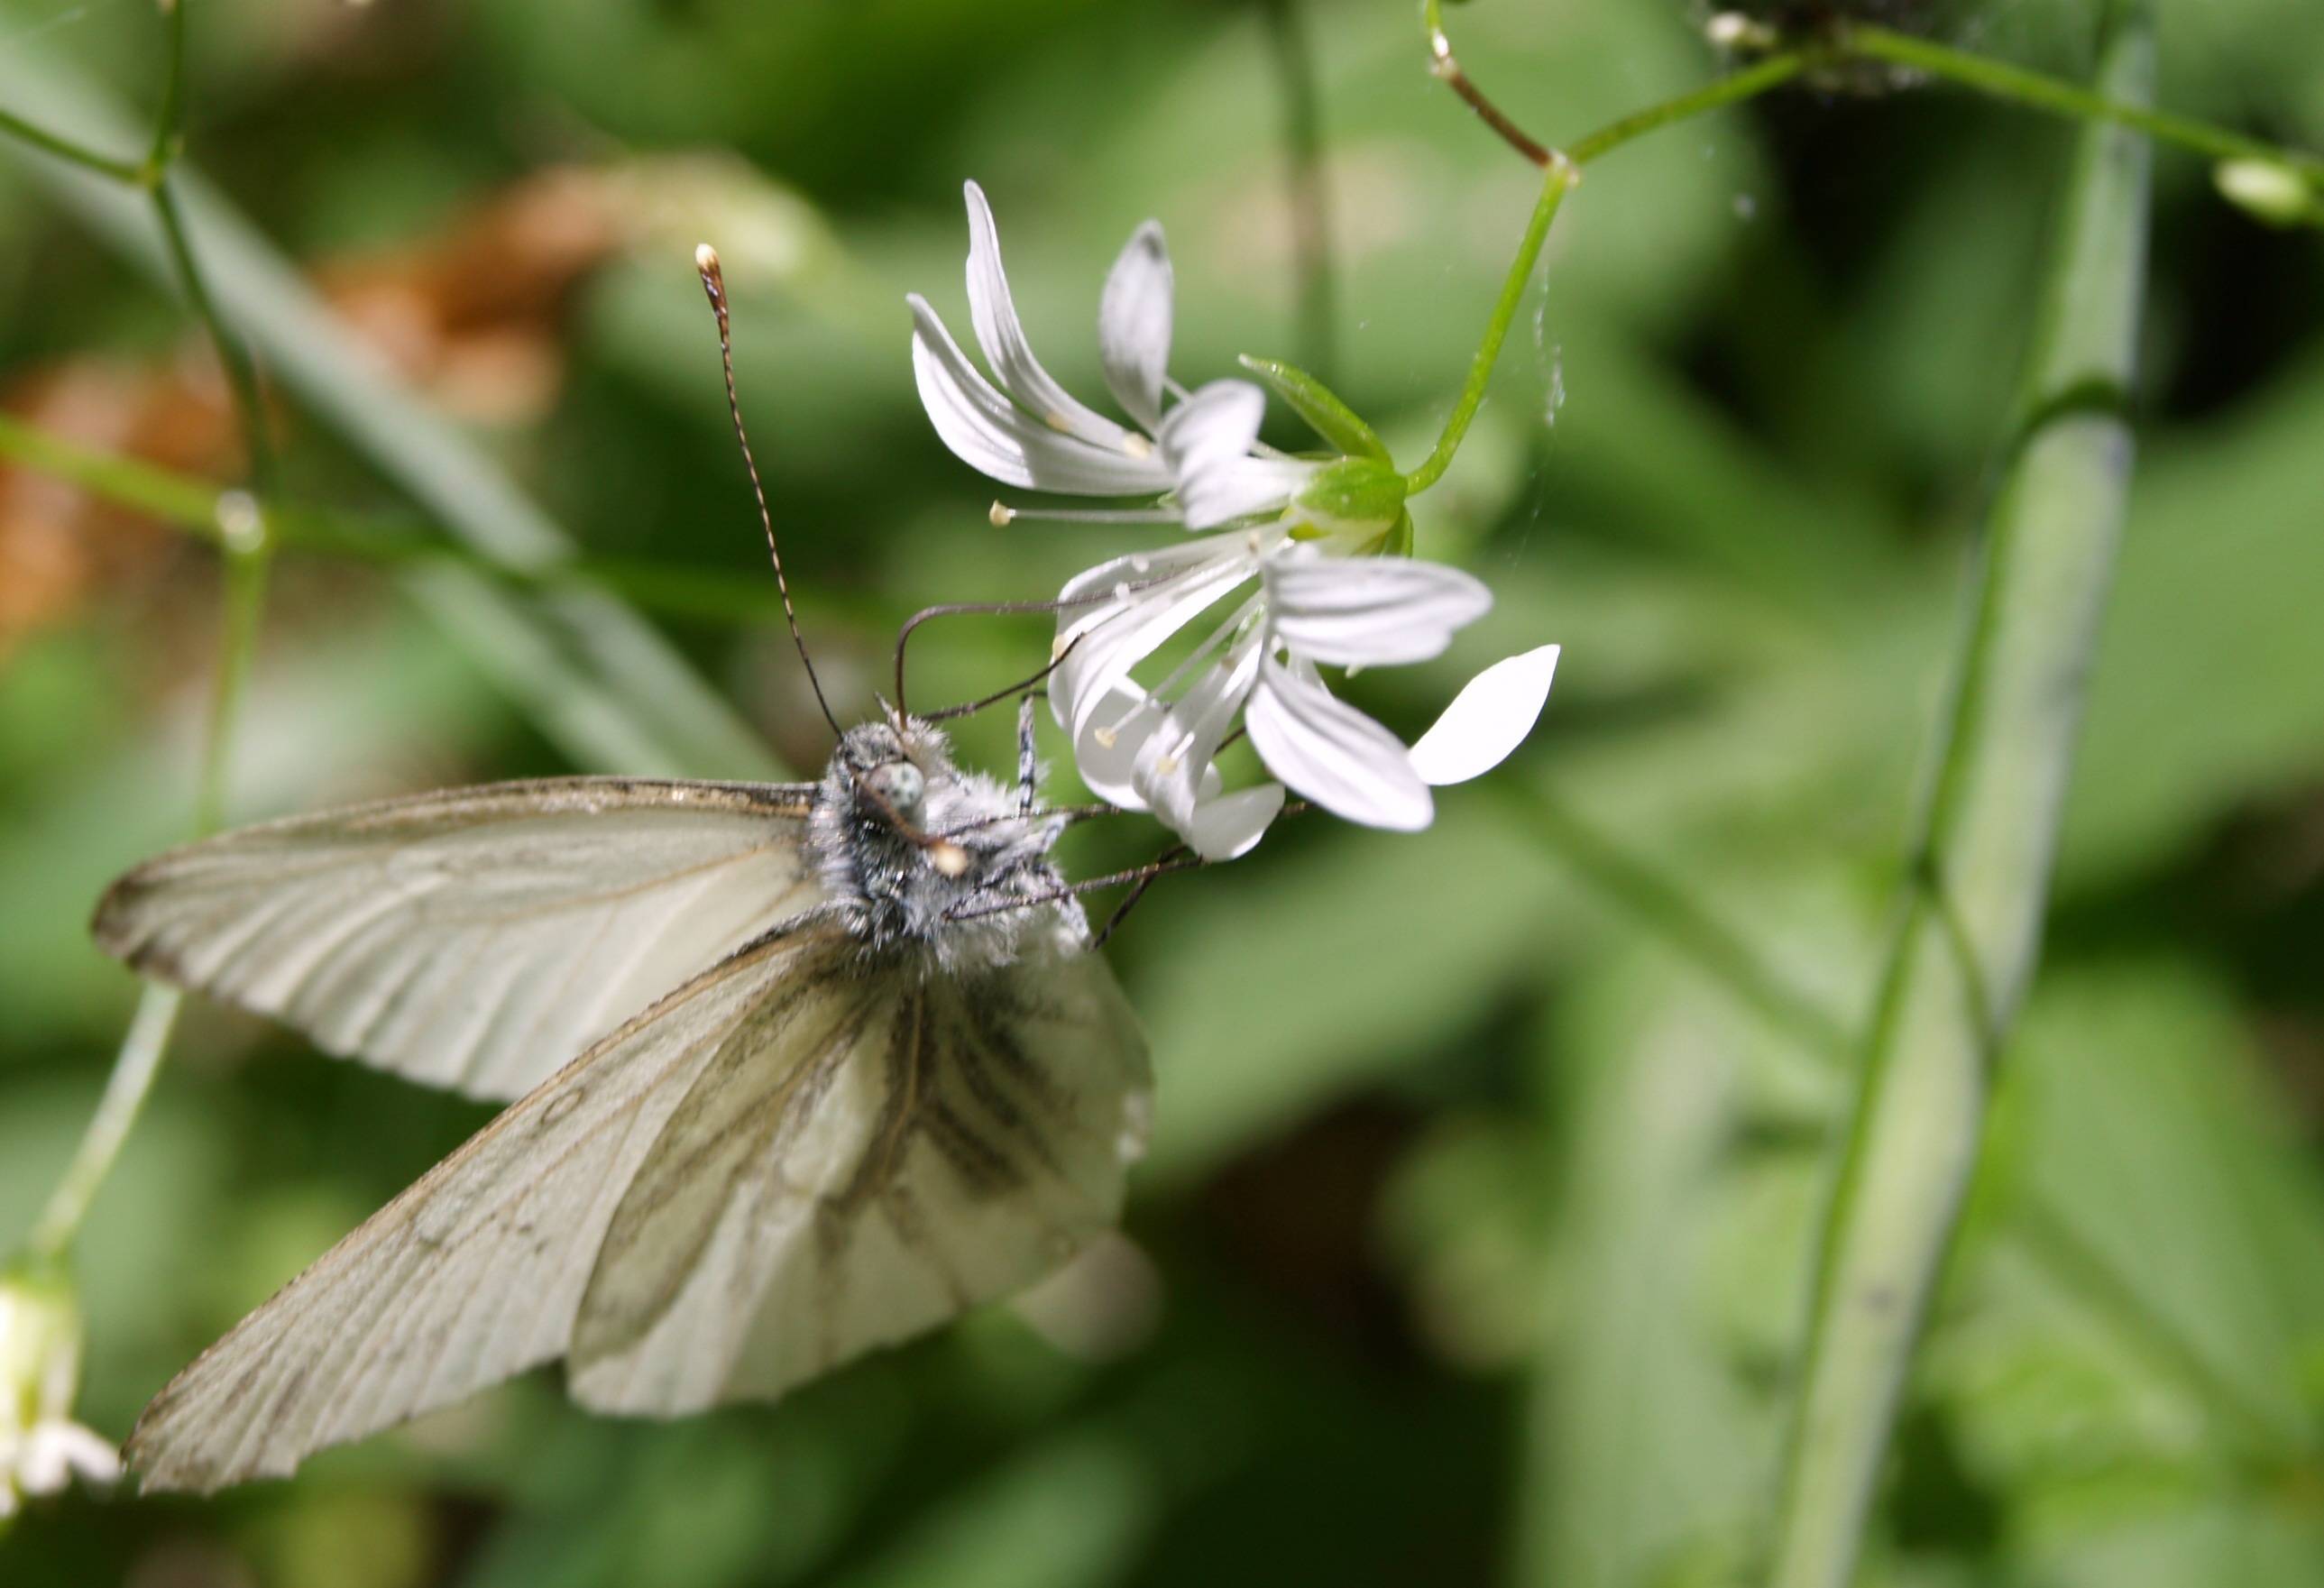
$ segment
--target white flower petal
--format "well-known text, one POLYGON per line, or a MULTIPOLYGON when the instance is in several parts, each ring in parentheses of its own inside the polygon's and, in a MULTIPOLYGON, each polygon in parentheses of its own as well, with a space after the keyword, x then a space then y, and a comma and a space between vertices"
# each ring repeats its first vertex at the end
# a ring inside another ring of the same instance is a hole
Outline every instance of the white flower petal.
POLYGON ((1222 379, 1194 391, 1164 419, 1156 435, 1188 528, 1206 529, 1285 503, 1312 466, 1289 460, 1254 458, 1249 456, 1264 415, 1265 397, 1261 389, 1249 383, 1222 379))
POLYGON ((1255 558, 1231 546, 1157 584, 1127 590, 1118 600, 1071 627, 1062 638, 1073 646, 1051 678, 1053 712, 1076 744, 1111 692, 1126 681, 1130 670, 1173 635, 1252 574, 1255 558))
POLYGON ((1216 560, 1248 556, 1248 541, 1244 536, 1214 535, 1167 543, 1157 549, 1125 554, 1100 563, 1070 579, 1060 590, 1060 639, 1090 625, 1103 614, 1093 605, 1074 604, 1102 596, 1124 584, 1141 586, 1216 560))
POLYGON ((1345 819, 1393 830, 1417 830, 1429 825, 1434 804, 1426 785, 1412 768, 1404 745, 1376 721, 1332 697, 1310 668, 1287 669, 1268 657, 1245 709, 1245 721, 1252 744, 1268 768, 1296 791, 1345 819))
POLYGON ((1286 793, 1281 782, 1268 782, 1217 798, 1207 797, 1197 802, 1188 824, 1178 831, 1190 848, 1205 859, 1221 861, 1237 858, 1255 846, 1283 808, 1286 793))
POLYGON ((1505 760, 1529 734, 1546 703, 1561 647, 1552 644, 1503 660, 1481 671, 1464 687, 1434 725, 1410 748, 1409 758, 1414 770, 1429 784, 1443 787, 1480 776, 1505 760))
POLYGON ((1203 674, 1140 746, 1133 771, 1133 785, 1150 808, 1199 854, 1213 860, 1231 858, 1255 844, 1282 804, 1282 792, 1250 799, 1251 789, 1220 799, 1214 760, 1258 675, 1262 651, 1254 633, 1203 674))
POLYGON ((34 1494, 60 1493, 74 1473, 92 1482, 108 1483, 120 1478, 122 1468, 118 1452, 110 1444, 86 1427, 69 1422, 56 1421, 36 1424, 24 1439, 16 1463, 16 1476, 24 1492, 34 1494))
POLYGON ((1107 383, 1122 408, 1150 431, 1157 429, 1173 328, 1173 272, 1159 223, 1149 220, 1138 227, 1109 273, 1102 298, 1099 320, 1101 358, 1107 383))
POLYGON ((1138 792, 1166 822, 1181 830, 1190 820, 1194 805, 1204 797, 1205 777, 1258 674, 1259 650, 1253 638, 1237 646, 1229 656, 1207 668, 1180 699, 1171 705, 1159 728, 1142 743, 1131 775, 1138 792))
MULTIPOLYGON (((1094 681, 1090 658, 1082 654, 1084 647, 1123 618, 1126 609, 1140 600, 1161 600, 1180 586, 1172 582, 1200 569, 1231 559, 1252 563, 1248 543, 1240 538, 1210 536, 1111 559, 1074 577, 1061 589, 1056 646, 1065 659, 1052 677, 1049 692, 1053 715, 1060 726, 1071 728, 1077 705, 1094 681)), ((1081 714, 1085 721, 1096 716, 1094 708, 1081 714)), ((1134 684, 1124 686, 1143 697, 1134 684)))
POLYGON ((1015 309, 1002 264, 993 217, 982 189, 972 180, 964 185, 972 235, 966 275, 974 332, 1000 386, 1035 416, 1101 448, 1123 456, 1144 456, 1148 442, 1072 398, 1032 355, 1015 309))
POLYGON ((1388 557, 1342 558, 1284 556, 1270 559, 1263 570, 1272 630, 1293 651, 1319 662, 1338 666, 1394 665, 1430 660, 1446 650, 1454 631, 1483 615, 1491 606, 1490 592, 1480 581, 1460 570, 1415 559, 1388 557))
POLYGON ((1138 457, 1110 451, 1047 427, 1016 406, 978 372, 925 300, 915 293, 908 300, 914 316, 913 362, 920 398, 938 435, 956 456, 988 475, 1014 485, 1077 494, 1134 495, 1158 493, 1171 485, 1170 474, 1157 457, 1138 457))
POLYGON ((1239 458, 1205 473, 1193 499, 1188 498, 1185 481, 1179 486, 1181 507, 1189 529, 1206 528, 1255 515, 1281 513, 1321 465, 1312 460, 1253 457, 1239 458))
POLYGON ((1171 412, 1157 434, 1174 475, 1182 475, 1189 467, 1208 466, 1245 457, 1257 438, 1264 416, 1265 394, 1256 384, 1236 380, 1213 381, 1191 392, 1171 412))
POLYGON ((1124 682, 1109 688, 1087 715, 1085 727, 1073 738, 1073 752, 1076 770, 1084 784, 1100 799, 1120 808, 1141 811, 1149 808, 1135 788, 1132 776, 1139 749, 1163 724, 1165 709, 1134 684, 1124 682))
MULTIPOLYGON (((1090 725, 1074 743, 1076 770, 1091 791, 1105 801, 1126 810, 1145 811, 1150 808, 1131 780, 1140 750, 1164 723, 1165 707, 1132 682, 1117 686, 1090 716, 1090 725)), ((1200 830, 1198 852, 1219 860, 1240 854, 1253 843, 1280 808, 1284 796, 1277 784, 1270 807, 1262 813, 1259 808, 1268 803, 1259 789, 1241 790, 1221 802, 1222 778, 1214 763, 1204 766, 1199 778, 1191 826, 1200 830)))

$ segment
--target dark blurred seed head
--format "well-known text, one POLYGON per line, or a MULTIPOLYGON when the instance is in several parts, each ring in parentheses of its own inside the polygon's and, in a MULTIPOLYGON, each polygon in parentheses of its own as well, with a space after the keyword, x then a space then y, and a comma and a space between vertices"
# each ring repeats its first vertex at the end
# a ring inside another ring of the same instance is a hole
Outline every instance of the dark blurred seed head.
MULTIPOLYGON (((1956 32, 1971 0, 1688 0, 1689 9, 1700 23, 1720 14, 1740 15, 1784 41, 1806 41, 1843 23, 1871 25, 1923 36, 1946 37, 1956 32)), ((1813 86, 1825 91, 1877 95, 1910 86, 1912 74, 1877 62, 1859 61, 1828 66, 1812 74, 1813 86)))
POLYGON ((1734 0, 1727 5, 1690 0, 1691 7, 1699 14, 1737 13, 1770 26, 1786 36, 1806 36, 1838 22, 1858 22, 1922 33, 1940 32, 1960 9, 1960 0, 1734 0))

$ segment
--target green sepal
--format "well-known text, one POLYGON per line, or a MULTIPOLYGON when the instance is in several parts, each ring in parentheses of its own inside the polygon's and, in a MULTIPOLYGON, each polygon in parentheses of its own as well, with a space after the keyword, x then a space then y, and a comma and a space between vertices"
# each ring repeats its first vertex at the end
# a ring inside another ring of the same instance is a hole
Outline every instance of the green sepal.
POLYGON ((1404 476, 1388 462, 1366 457, 1345 457, 1319 469, 1293 500, 1294 512, 1323 531, 1335 533, 1368 530, 1389 530, 1404 513, 1407 489, 1404 476))
POLYGON ((1373 429, 1340 398, 1309 373, 1282 361, 1256 358, 1248 355, 1240 356, 1240 365, 1261 379, 1342 457, 1388 462, 1390 455, 1373 429))

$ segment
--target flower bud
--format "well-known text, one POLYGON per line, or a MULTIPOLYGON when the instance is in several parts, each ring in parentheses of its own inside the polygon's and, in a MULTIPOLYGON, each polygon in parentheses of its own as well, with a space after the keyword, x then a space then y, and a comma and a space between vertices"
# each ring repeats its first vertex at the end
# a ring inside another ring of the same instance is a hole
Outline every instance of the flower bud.
POLYGON ((2281 162, 2254 157, 2223 161, 2214 167, 2213 177, 2218 190, 2227 200, 2267 225, 2288 227, 2324 217, 2317 194, 2297 171, 2281 162))
POLYGON ((75 1471, 93 1481, 105 1482, 119 1476, 119 1458, 108 1444, 69 1419, 79 1377, 83 1329, 78 1300, 69 1279, 54 1263, 22 1259, 0 1268, 0 1518, 14 1513, 20 1495, 55 1492, 75 1471))

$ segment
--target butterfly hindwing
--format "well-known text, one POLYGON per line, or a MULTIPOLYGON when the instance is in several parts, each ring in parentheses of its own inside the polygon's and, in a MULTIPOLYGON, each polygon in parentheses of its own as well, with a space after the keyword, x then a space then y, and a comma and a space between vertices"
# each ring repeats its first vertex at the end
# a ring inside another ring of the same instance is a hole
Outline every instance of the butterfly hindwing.
POLYGON ((100 946, 148 974, 286 1020, 329 1051, 488 1100, 517 1098, 624 1020, 821 897, 799 851, 812 788, 576 777, 418 796, 259 825, 168 853, 124 876, 101 902, 94 928, 100 946))
POLYGON ((600 1409, 668 1416, 736 1399, 768 1399, 871 1349, 913 1336, 1051 1272, 1119 1216, 1127 1167, 1141 1152, 1150 1083, 1142 1039, 1109 970, 1092 955, 1047 950, 989 974, 958 981, 887 971, 807 976, 816 992, 774 999, 696 1079, 616 1212, 577 1321, 567 1375, 576 1399, 600 1409))

